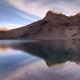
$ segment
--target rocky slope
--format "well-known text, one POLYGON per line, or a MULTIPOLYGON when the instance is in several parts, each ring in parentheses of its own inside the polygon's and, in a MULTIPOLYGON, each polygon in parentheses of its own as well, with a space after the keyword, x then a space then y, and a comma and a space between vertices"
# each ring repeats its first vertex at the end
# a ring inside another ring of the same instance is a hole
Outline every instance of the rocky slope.
POLYGON ((46 15, 43 19, 33 23, 26 26, 24 26, 20 28, 15 29, 7 31, 0 31, 0 39, 71 39, 75 38, 76 39, 80 39, 80 12, 73 16, 67 16, 63 14, 60 12, 56 12, 53 10, 49 10, 51 11, 48 11, 46 15))

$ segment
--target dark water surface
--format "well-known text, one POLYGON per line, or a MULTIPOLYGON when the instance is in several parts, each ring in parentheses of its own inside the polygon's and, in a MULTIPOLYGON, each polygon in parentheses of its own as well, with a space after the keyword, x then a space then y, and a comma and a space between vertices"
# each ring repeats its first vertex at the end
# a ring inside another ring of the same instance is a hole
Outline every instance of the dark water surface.
POLYGON ((74 41, 70 40, 70 41, 59 40, 55 40, 51 41, 52 40, 47 41, 43 40, 44 41, 32 40, 34 41, 30 40, 0 40, 0 80, 80 80, 80 41, 74 41))

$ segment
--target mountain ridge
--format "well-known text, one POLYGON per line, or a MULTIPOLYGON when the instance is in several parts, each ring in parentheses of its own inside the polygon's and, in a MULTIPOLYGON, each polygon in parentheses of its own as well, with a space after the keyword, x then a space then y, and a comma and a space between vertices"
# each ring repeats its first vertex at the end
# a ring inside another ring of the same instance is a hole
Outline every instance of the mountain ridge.
POLYGON ((0 32, 1 33, 3 34, 0 35, 0 39, 49 39, 47 40, 52 39, 50 40, 55 39, 71 39, 75 38, 76 39, 80 39, 80 12, 73 16, 67 16, 63 14, 60 12, 56 12, 53 10, 49 10, 46 14, 46 15, 43 19, 36 22, 34 22, 28 25, 15 29, 10 30, 8 31, 0 32))

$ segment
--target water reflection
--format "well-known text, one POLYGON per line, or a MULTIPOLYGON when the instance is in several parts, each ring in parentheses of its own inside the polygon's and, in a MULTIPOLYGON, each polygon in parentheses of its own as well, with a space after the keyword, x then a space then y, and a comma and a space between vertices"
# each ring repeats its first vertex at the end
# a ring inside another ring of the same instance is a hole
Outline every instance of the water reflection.
POLYGON ((0 41, 0 79, 3 80, 53 80, 51 79, 58 80, 80 80, 80 75, 79 77, 80 71, 80 41, 57 41, 59 40, 51 41, 27 41, 25 40, 21 41, 16 40, 18 41, 8 41, 4 43, 4 41, 0 41))
POLYGON ((46 64, 50 67, 54 66, 54 65, 58 66, 56 65, 61 65, 61 64, 66 62, 67 61, 76 62, 74 63, 80 64, 80 41, 60 41, 56 40, 58 41, 46 41, 32 42, 24 43, 10 44, 9 47, 19 50, 21 50, 25 52, 29 53, 33 55, 41 58, 45 60, 46 64))

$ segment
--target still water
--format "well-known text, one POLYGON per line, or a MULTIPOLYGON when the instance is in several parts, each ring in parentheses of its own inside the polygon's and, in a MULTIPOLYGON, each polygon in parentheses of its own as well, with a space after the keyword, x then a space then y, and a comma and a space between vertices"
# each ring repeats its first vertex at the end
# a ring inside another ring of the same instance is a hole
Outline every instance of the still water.
POLYGON ((51 41, 52 40, 47 41, 43 40, 44 41, 36 40, 0 40, 0 80, 80 80, 80 41, 74 41, 70 40, 70 41, 59 40, 55 40, 51 41))

